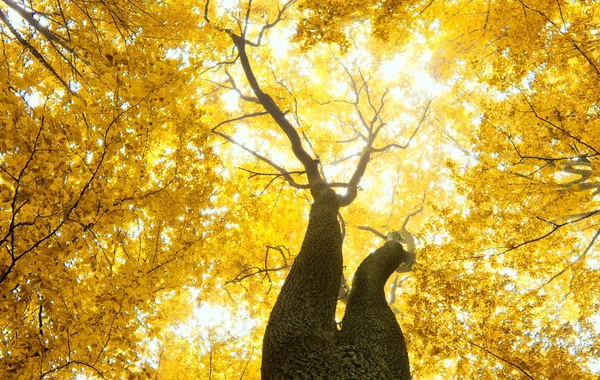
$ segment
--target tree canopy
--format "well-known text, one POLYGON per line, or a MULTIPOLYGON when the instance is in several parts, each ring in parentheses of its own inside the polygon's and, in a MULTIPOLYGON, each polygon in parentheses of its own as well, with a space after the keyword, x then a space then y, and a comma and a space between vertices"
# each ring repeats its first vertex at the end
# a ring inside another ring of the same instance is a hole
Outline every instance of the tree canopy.
MULTIPOLYGON (((413 379, 458 378, 593 379, 600 373, 600 39, 600 8, 595 1, 498 0, 416 1, 268 0, 174 1, 0 0, 0 282, 0 379, 100 378, 258 378, 262 336, 278 292, 298 252, 308 219, 310 182, 322 177, 345 201, 341 214, 346 285, 365 256, 382 243, 378 234, 402 229, 414 237, 416 260, 412 272, 399 274, 388 289, 388 298, 405 335, 413 379)), ((338 316, 343 316, 344 302, 338 302, 338 316)))

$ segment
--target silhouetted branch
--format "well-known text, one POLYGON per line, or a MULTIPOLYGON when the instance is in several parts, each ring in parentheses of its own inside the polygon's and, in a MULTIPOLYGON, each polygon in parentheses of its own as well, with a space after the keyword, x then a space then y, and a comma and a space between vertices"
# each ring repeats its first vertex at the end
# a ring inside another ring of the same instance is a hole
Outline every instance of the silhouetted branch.
POLYGON ((254 93, 261 103, 264 108, 271 116, 288 138, 290 142, 292 150, 297 159, 302 163, 307 173, 309 184, 313 184, 322 181, 318 169, 318 161, 312 158, 305 150, 302 144, 299 134, 286 118, 285 115, 269 95, 263 92, 252 70, 246 51, 246 46, 248 42, 244 37, 236 35, 230 32, 229 34, 238 50, 240 61, 246 77, 254 93))
POLYGON ((83 367, 88 368, 92 370, 99 376, 103 379, 107 379, 106 378, 101 371, 97 369, 94 365, 91 365, 87 363, 75 360, 71 360, 63 364, 55 367, 45 372, 40 375, 39 380, 42 380, 47 377, 47 376, 66 368, 75 365, 79 365, 83 367))
POLYGON ((600 155, 600 152, 594 148, 594 147, 583 141, 579 137, 575 136, 569 132, 564 128, 553 123, 545 118, 541 117, 537 112, 526 95, 521 90, 521 93, 526 101, 528 105, 536 119, 540 120, 544 125, 548 126, 548 128, 553 128, 561 132, 570 138, 576 141, 585 146, 589 149, 595 153, 595 155, 600 155))
POLYGON ((292 268, 291 267, 288 262, 288 258, 286 256, 286 252, 289 257, 289 249, 282 245, 275 246, 271 246, 267 245, 265 255, 264 261, 263 268, 256 266, 250 267, 243 270, 233 279, 225 282, 225 285, 229 284, 240 283, 245 279, 259 274, 263 274, 263 280, 266 279, 269 281, 269 289, 267 290, 267 294, 271 290, 272 286, 272 280, 270 276, 270 272, 274 272, 292 268), (280 253, 283 261, 283 265, 281 267, 273 268, 268 267, 269 254, 270 250, 274 250, 280 253))
POLYGON ((463 258, 454 260, 452 261, 458 261, 478 259, 489 257, 502 255, 517 249, 526 245, 540 241, 549 236, 561 228, 567 225, 576 223, 589 218, 595 215, 600 215, 600 209, 584 214, 579 218, 562 223, 558 224, 552 222, 544 221, 547 223, 553 225, 553 228, 548 232, 542 235, 515 245, 501 252, 493 254, 472 256, 467 258, 463 258))
POLYGON ((395 240, 406 245, 406 251, 409 256, 409 261, 399 266, 396 270, 397 273, 406 273, 412 271, 412 265, 416 262, 415 247, 415 240, 414 235, 407 230, 406 227, 411 218, 420 213, 423 209, 423 203, 427 193, 424 193, 422 202, 418 209, 408 215, 407 216, 400 230, 387 233, 387 236, 371 227, 367 226, 358 226, 357 228, 360 230, 368 231, 385 240, 395 240))
MULTIPOLYGON (((318 157, 313 157, 315 151, 305 133, 303 132, 304 141, 309 147, 313 154, 306 150, 299 132, 290 122, 286 116, 288 112, 284 112, 270 95, 263 92, 252 68, 248 54, 246 50, 247 46, 258 47, 265 32, 284 19, 284 15, 287 9, 297 1, 291 0, 278 9, 277 17, 272 21, 266 21, 258 34, 256 42, 252 42, 247 35, 252 9, 251 0, 245 10, 245 18, 238 23, 239 34, 234 33, 231 29, 225 29, 212 25, 218 30, 227 34, 232 40, 246 79, 255 97, 250 97, 242 94, 229 72, 225 69, 225 73, 228 77, 231 87, 221 84, 217 85, 237 92, 244 101, 259 102, 289 140, 293 154, 300 162, 304 168, 308 179, 308 185, 298 184, 280 167, 265 157, 245 147, 226 134, 213 128, 213 132, 245 150, 260 160, 274 168, 293 186, 297 188, 311 188, 314 184, 326 181, 318 157)), ((341 206, 347 206, 357 197, 358 187, 364 175, 372 153, 403 146, 399 144, 389 144, 383 148, 374 149, 373 145, 378 135, 386 125, 383 114, 386 101, 387 90, 377 97, 372 96, 368 84, 369 78, 365 77, 355 62, 354 64, 358 73, 356 80, 350 71, 342 62, 338 61, 348 75, 355 97, 354 102, 346 102, 352 105, 356 114, 360 120, 364 133, 355 130, 356 136, 360 136, 366 143, 361 153, 357 154, 359 159, 354 171, 346 184, 336 184, 341 187, 346 187, 346 195, 338 195, 341 206), (368 107, 365 111, 372 115, 365 115, 359 106, 361 97, 365 97, 368 107)), ((411 135, 405 148, 407 148, 426 118, 431 101, 430 99, 416 128, 411 135)), ((207 23, 211 23, 209 16, 209 1, 206 0, 204 10, 204 18, 207 23)), ((285 89, 292 96, 291 90, 281 81, 276 77, 271 69, 277 83, 285 89)), ((295 105, 294 112, 296 123, 300 124, 297 114, 297 102, 294 98, 295 105)), ((333 183, 328 186, 333 187, 333 183)))
POLYGON ((45 67, 49 70, 52 75, 60 82, 69 93, 74 94, 70 88, 66 82, 56 71, 51 65, 43 56, 39 51, 20 35, 16 29, 11 25, 8 19, 2 10, 0 10, 0 19, 9 29, 13 35, 23 47, 30 51, 35 58, 45 67))
POLYGON ((427 117, 432 99, 429 99, 424 110, 420 119, 416 127, 406 143, 404 144, 400 144, 392 143, 380 148, 372 148, 371 152, 382 152, 392 148, 403 149, 407 149, 414 138, 427 117))
POLYGON ((531 375, 520 366, 519 365, 504 358, 498 355, 486 348, 463 337, 463 336, 456 333, 452 330, 452 331, 456 336, 470 344, 478 348, 491 355, 497 359, 503 362, 512 366, 518 370, 530 379, 535 380, 531 375))
POLYGON ((266 22, 261 29, 258 35, 256 42, 252 42, 246 39, 246 34, 250 12, 252 0, 250 0, 246 16, 244 28, 241 36, 245 39, 245 43, 253 47, 258 47, 261 43, 265 32, 272 28, 276 25, 281 21, 285 19, 284 15, 287 9, 291 7, 298 0, 290 0, 284 4, 280 9, 278 5, 278 13, 276 18, 271 22, 266 22))
POLYGON ((290 175, 294 174, 297 175, 305 174, 305 171, 294 171, 282 173, 267 173, 257 172, 243 168, 240 167, 239 169, 244 171, 250 174, 249 179, 258 176, 266 176, 281 177, 285 175, 290 175))
MULTIPOLYGON (((413 276, 409 275, 405 276, 400 280, 399 279, 399 275, 395 275, 394 280, 390 289, 389 296, 389 300, 388 305, 391 305, 390 306, 394 304, 396 300, 396 293, 398 288, 407 280, 413 276)), ((397 313, 397 309, 396 311, 394 307, 394 312, 397 313)))
MULTIPOLYGON (((69 219, 71 214, 75 211, 94 180, 98 178, 100 170, 108 152, 108 148, 110 144, 108 140, 108 135, 113 126, 118 122, 123 115, 138 106, 139 102, 125 109, 120 112, 113 118, 104 131, 102 142, 102 151, 99 156, 98 163, 91 173, 89 180, 82 186, 77 197, 73 203, 62 211, 64 213, 62 219, 54 226, 47 226, 49 232, 21 252, 17 254, 14 247, 15 237, 15 221, 17 208, 15 207, 20 185, 21 178, 37 151, 37 147, 38 141, 42 134, 44 125, 44 119, 42 116, 40 126, 28 160, 21 170, 17 178, 13 200, 11 207, 13 211, 12 220, 7 234, 0 242, 0 244, 5 244, 10 236, 10 248, 5 246, 10 253, 11 257, 11 261, 4 273, 0 273, 0 283, 2 283, 12 271, 17 261, 36 249, 43 243, 55 235, 69 219)), ((18 207, 19 211, 23 204, 18 207)), ((19 225, 26 225, 22 223, 19 225)))
POLYGON ((374 234, 384 240, 386 239, 386 235, 378 231, 371 227, 367 226, 358 226, 357 229, 365 231, 368 231, 374 234))
POLYGON ((600 208, 599 210, 597 210, 581 213, 565 215, 558 218, 554 220, 549 222, 550 224, 555 225, 556 225, 559 220, 568 221, 577 220, 591 216, 593 214, 600 212, 600 208))
MULTIPOLYGON (((581 54, 590 65, 598 76, 600 76, 600 69, 596 65, 595 61, 586 54, 579 46, 575 41, 570 38, 566 32, 549 18, 546 14, 539 10, 532 8, 526 4, 521 0, 519 0, 524 9, 528 9, 540 15, 557 30, 557 32, 563 36, 573 47, 576 50, 581 54)), ((564 26, 564 20, 562 17, 562 10, 560 7, 560 3, 557 2, 559 7, 560 14, 564 26)))
POLYGON ((249 148, 224 133, 217 131, 213 129, 213 133, 219 136, 249 153, 256 158, 272 167, 279 172, 282 177, 292 186, 296 188, 302 189, 306 189, 310 188, 310 185, 297 183, 288 173, 285 169, 277 165, 273 161, 249 148))
POLYGON ((254 346, 252 346, 251 351, 248 357, 248 359, 245 364, 244 368, 241 373, 239 379, 241 380, 243 377, 245 373, 252 358, 252 357, 254 350, 254 346))
POLYGON ((249 114, 244 115, 230 119, 223 121, 219 123, 210 130, 214 133, 215 133, 217 129, 218 129, 223 125, 231 123, 249 118, 260 116, 263 116, 268 114, 267 112, 261 111, 262 112, 257 112, 249 114))
POLYGON ((590 242, 587 246, 585 250, 573 261, 570 264, 547 280, 546 282, 536 289, 538 290, 547 285, 567 271, 567 270, 571 268, 582 258, 586 256, 588 252, 594 244, 596 240, 600 234, 600 228, 595 234, 590 242))
MULTIPOLYGON (((237 92, 240 99, 250 102, 258 104, 260 104, 260 101, 255 97, 244 95, 241 91, 237 86, 234 79, 226 68, 224 68, 224 71, 228 78, 228 80, 231 85, 231 89, 237 92)), ((228 87, 218 84, 224 88, 228 87)))
POLYGON ((59 44, 65 48, 65 49, 70 50, 70 48, 64 43, 60 37, 54 34, 45 27, 40 24, 33 16, 33 12, 28 12, 24 9, 11 0, 2 0, 3 2, 19 14, 25 21, 39 32, 50 42, 54 42, 59 44))

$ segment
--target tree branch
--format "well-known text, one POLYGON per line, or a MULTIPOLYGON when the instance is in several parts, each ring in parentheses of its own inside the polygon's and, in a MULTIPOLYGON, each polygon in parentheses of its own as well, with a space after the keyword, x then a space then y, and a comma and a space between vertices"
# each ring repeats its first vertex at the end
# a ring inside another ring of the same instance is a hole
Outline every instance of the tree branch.
POLYGON ((56 71, 37 49, 34 47, 18 33, 10 23, 5 14, 0 9, 0 19, 9 29, 13 35, 23 47, 30 51, 33 55, 43 66, 47 68, 50 72, 65 88, 69 93, 74 94, 66 82, 56 71))
POLYGON ((309 189, 311 185, 297 183, 285 169, 281 167, 276 164, 271 160, 264 156, 248 148, 231 137, 222 132, 216 131, 212 132, 249 153, 261 161, 267 164, 272 167, 280 173, 282 177, 286 179, 290 185, 296 188, 301 189, 309 189))
MULTIPOLYGON (((588 56, 579 46, 575 41, 574 41, 553 21, 544 13, 536 9, 530 7, 521 0, 519 0, 523 7, 532 11, 540 15, 556 29, 560 35, 562 35, 573 47, 576 50, 581 54, 590 65, 598 76, 600 77, 600 69, 596 65, 593 59, 588 56)), ((557 0, 560 15, 564 26, 565 25, 560 4, 557 0)))
POLYGON ((583 214, 578 219, 570 220, 560 224, 555 224, 550 222, 544 221, 553 225, 552 230, 542 235, 515 245, 504 250, 504 251, 493 254, 485 255, 470 256, 470 257, 453 260, 454 261, 458 261, 478 259, 494 256, 502 255, 526 245, 540 241, 545 238, 549 236, 561 228, 569 224, 573 224, 591 217, 600 214, 600 209, 583 214))
POLYGON ((310 185, 323 181, 318 170, 318 160, 313 159, 304 149, 299 134, 286 118, 285 115, 269 95, 262 91, 252 70, 246 51, 246 46, 248 42, 244 37, 238 36, 230 32, 229 34, 238 50, 240 60, 246 77, 254 93, 263 107, 270 115, 280 128, 286 135, 290 142, 292 150, 297 159, 302 163, 307 173, 308 181, 310 185))
POLYGON ((386 239, 386 235, 382 233, 371 227, 367 226, 358 226, 357 229, 365 231, 368 231, 374 234, 384 240, 386 239))
POLYGON ((274 272, 279 271, 286 269, 290 269, 291 267, 284 251, 284 249, 289 257, 289 249, 282 245, 275 246, 271 246, 267 245, 265 254, 264 263, 264 268, 262 268, 255 266, 242 270, 234 279, 225 282, 225 285, 235 283, 239 283, 245 279, 263 273, 263 280, 266 279, 269 281, 269 289, 267 290, 267 294, 271 290, 272 286, 272 280, 270 276, 270 272, 274 272), (280 253, 283 260, 283 264, 281 267, 273 268, 269 268, 268 265, 269 254, 270 250, 274 250, 280 253))
POLYGON ((508 360, 498 355, 486 348, 465 338, 461 335, 458 334, 453 331, 452 331, 456 336, 470 344, 480 349, 501 361, 512 366, 518 370, 531 380, 536 380, 520 366, 519 365, 508 360))
POLYGON ((382 152, 392 148, 403 149, 407 149, 410 144, 414 138, 427 117, 432 99, 429 99, 420 119, 416 127, 406 143, 401 145, 401 144, 392 143, 380 148, 372 148, 372 152, 382 152))
POLYGON ((595 155, 600 155, 600 152, 593 147, 587 143, 581 140, 582 139, 573 135, 565 129, 538 115, 537 111, 535 109, 526 95, 521 90, 521 93, 526 101, 529 107, 536 118, 541 121, 546 125, 551 127, 561 132, 570 138, 576 141, 585 146, 595 153, 595 155))

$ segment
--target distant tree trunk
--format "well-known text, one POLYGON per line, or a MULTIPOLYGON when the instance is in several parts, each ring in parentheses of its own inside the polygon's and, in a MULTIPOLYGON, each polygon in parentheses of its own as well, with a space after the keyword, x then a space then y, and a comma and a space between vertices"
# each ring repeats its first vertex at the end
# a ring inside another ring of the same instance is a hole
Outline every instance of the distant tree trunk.
POLYGON ((342 239, 338 221, 339 197, 325 184, 321 182, 312 186, 311 190, 314 200, 310 213, 308 226, 302 247, 283 286, 270 316, 263 342, 262 379, 410 379, 408 356, 403 336, 395 317, 385 300, 384 289, 386 281, 407 255, 399 243, 389 242, 366 258, 357 269, 342 325, 342 329, 338 331, 335 321, 335 312, 342 271, 342 239))

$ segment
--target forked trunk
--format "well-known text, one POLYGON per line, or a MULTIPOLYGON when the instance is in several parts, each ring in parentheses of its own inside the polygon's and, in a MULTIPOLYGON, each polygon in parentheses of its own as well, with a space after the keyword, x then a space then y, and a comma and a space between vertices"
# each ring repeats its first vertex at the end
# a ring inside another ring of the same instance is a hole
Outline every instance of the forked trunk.
POLYGON ((402 333, 393 313, 385 300, 384 287, 388 278, 407 255, 398 242, 389 242, 366 258, 357 269, 341 330, 336 329, 335 312, 342 271, 342 240, 337 215, 339 207, 339 199, 335 192, 323 183, 318 183, 311 188, 314 200, 310 213, 308 226, 301 250, 282 288, 271 314, 263 340, 262 379, 409 379, 410 375, 407 350, 402 333))

